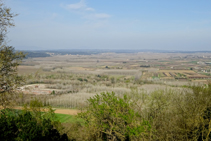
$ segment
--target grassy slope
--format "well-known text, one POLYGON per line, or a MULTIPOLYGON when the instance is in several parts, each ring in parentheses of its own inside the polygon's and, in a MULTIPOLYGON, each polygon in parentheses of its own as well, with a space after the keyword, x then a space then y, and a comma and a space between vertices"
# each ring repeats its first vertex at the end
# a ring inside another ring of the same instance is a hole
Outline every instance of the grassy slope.
POLYGON ((83 122, 82 119, 74 118, 76 117, 72 115, 62 114, 57 114, 56 112, 57 119, 62 123, 67 123, 67 122, 71 123, 76 122, 83 122))

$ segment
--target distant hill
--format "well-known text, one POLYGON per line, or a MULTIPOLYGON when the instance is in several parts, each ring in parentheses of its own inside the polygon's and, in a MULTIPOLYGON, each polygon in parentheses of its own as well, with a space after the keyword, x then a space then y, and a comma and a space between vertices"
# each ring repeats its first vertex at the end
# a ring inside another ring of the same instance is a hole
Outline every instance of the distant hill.
POLYGON ((28 51, 22 51, 26 54, 26 58, 31 58, 44 57, 50 57, 50 55, 45 52, 42 52, 38 51, 40 52, 28 51))
POLYGON ((44 57, 48 57, 58 55, 76 55, 89 55, 93 54, 108 53, 133 53, 144 52, 161 53, 211 53, 211 51, 175 51, 157 50, 107 50, 83 49, 70 49, 72 50, 65 49, 62 49, 58 50, 42 50, 32 51, 28 50, 22 51, 27 54, 26 58, 31 58, 44 57))

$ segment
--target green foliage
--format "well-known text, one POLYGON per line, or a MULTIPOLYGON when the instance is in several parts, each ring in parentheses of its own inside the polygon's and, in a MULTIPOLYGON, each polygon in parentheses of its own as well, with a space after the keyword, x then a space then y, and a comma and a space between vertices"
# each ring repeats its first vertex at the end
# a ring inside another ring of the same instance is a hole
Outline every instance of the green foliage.
POLYGON ((21 86, 23 81, 23 78, 17 75, 17 67, 21 62, 21 60, 26 56, 21 52, 15 52, 13 47, 9 46, 8 47, 4 41, 6 36, 6 35, 8 27, 14 26, 13 21, 13 17, 16 16, 15 14, 11 13, 11 12, 10 8, 6 8, 2 1, 0 1, 0 106, 3 106, 1 107, 6 108, 11 105, 12 101, 13 103, 15 98, 14 96, 17 96, 17 92, 16 91, 17 87, 21 86))
POLYGON ((88 81, 85 77, 85 79, 80 78, 76 79, 82 82, 83 81, 88 82, 88 81))
POLYGON ((83 79, 82 78, 78 78, 79 81, 83 81, 83 79))
POLYGON ((203 86, 205 85, 197 86, 192 86, 191 88, 193 92, 191 93, 187 93, 185 97, 184 98, 184 105, 180 104, 183 106, 183 109, 179 108, 181 110, 181 114, 183 117, 185 122, 183 126, 179 127, 185 130, 183 130, 188 136, 188 138, 197 138, 197 140, 211 140, 211 133, 210 135, 211 129, 211 102, 210 104, 211 98, 211 83, 207 84, 209 85, 203 86))
POLYGON ((134 140, 134 139, 138 140, 144 138, 150 130, 151 126, 147 120, 141 119, 139 115, 134 111, 132 107, 133 105, 130 100, 125 94, 123 98, 116 97, 114 92, 110 93, 102 93, 99 95, 97 95, 92 98, 88 99, 89 106, 87 107, 86 111, 79 114, 79 117, 85 120, 85 124, 86 126, 90 131, 90 138, 93 139, 100 138, 104 140, 134 140))
POLYGON ((4 41, 4 39, 6 35, 8 28, 9 27, 14 26, 13 19, 14 16, 15 18, 16 14, 12 13, 10 8, 7 8, 2 1, 2 0, 0 2, 0 44, 1 46, 4 41))
POLYGON ((26 104, 24 105, 23 110, 23 111, 27 112, 30 111, 31 113, 37 120, 50 119, 54 125, 54 126, 58 127, 56 126, 60 126, 56 116, 54 112, 56 110, 53 110, 51 106, 45 107, 43 106, 42 101, 36 98, 34 99, 32 99, 28 105, 26 104))
POLYGON ((13 47, 4 46, 4 45, 0 47, 0 104, 5 108, 9 106, 13 101, 14 103, 15 96, 17 96, 17 91, 16 89, 22 85, 24 81, 22 77, 17 74, 17 67, 21 62, 21 60, 26 56, 21 52, 15 52, 13 47))
POLYGON ((5 114, 0 114, 0 120, 2 121, 0 124, 0 140, 52 140, 59 141, 68 140, 67 135, 65 134, 60 133, 63 129, 63 128, 58 118, 54 112, 54 111, 50 106, 46 108, 45 108, 40 100, 35 98, 36 99, 31 100, 29 104, 25 104, 23 110, 18 112, 13 112, 10 110, 6 110, 6 109, 1 112, 5 114))
MULTIPOLYGON (((57 141, 63 141, 68 140, 67 135, 65 134, 61 135, 57 129, 55 129, 50 119, 44 119, 40 121, 38 121, 36 117, 35 117, 29 112, 22 112, 15 116, 11 114, 1 114, 0 117, 0 140, 10 141, 17 140, 30 140, 34 141, 39 140, 48 141, 46 140, 57 141)), ((3 113, 8 113, 6 112, 5 112, 3 113)))
POLYGON ((84 81, 87 82, 89 81, 85 78, 84 81))
POLYGON ((139 110, 145 120, 149 121, 152 126, 151 133, 151 139, 156 140, 200 140, 198 141, 205 140, 210 140, 211 138, 210 132, 211 132, 211 103, 210 105, 211 97, 211 84, 206 85, 194 86, 189 86, 179 91, 175 89, 173 90, 169 89, 163 90, 157 90, 151 93, 144 96, 140 94, 134 95, 133 92, 134 99, 137 99, 136 103, 138 106, 136 107, 141 107, 141 110, 139 110))
POLYGON ((53 95, 55 95, 55 91, 54 90, 50 93, 53 95))
POLYGON ((113 77, 110 78, 112 84, 116 83, 115 82, 115 78, 113 77))

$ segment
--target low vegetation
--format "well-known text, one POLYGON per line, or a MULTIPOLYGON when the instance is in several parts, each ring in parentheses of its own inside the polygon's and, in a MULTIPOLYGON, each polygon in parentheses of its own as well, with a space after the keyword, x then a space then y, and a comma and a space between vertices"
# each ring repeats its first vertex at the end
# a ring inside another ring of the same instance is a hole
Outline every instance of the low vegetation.
POLYGON ((125 94, 122 98, 115 96, 115 93, 111 92, 113 93, 102 93, 99 95, 97 95, 92 98, 88 99, 89 105, 84 112, 81 113, 77 116, 85 120, 85 127, 90 130, 90 137, 87 138, 87 140, 101 139, 104 140, 133 140, 144 139, 146 135, 147 136, 149 132, 151 127, 148 121, 141 119, 141 117, 138 113, 134 111, 132 102, 125 94))
MULTIPOLYGON (((38 119, 50 119, 53 129, 57 129, 59 134, 67 134, 69 140, 143 140, 161 140, 159 141, 168 140, 196 140, 200 141, 205 140, 207 141, 211 139, 211 103, 210 105, 211 97, 211 84, 207 85, 195 86, 189 86, 180 92, 171 89, 163 90, 157 90, 149 94, 137 89, 132 89, 131 92, 121 95, 117 95, 114 93, 102 93, 94 96, 88 99, 86 107, 82 109, 82 112, 75 117, 63 117, 63 115, 57 116, 62 119, 63 123, 59 124, 51 121, 55 121, 53 114, 53 110, 47 110, 39 100, 34 100, 28 105, 28 109, 24 111, 32 111, 26 115, 19 115, 28 117, 33 116, 40 125, 41 120, 38 119), (45 114, 39 112, 43 112, 43 108, 45 109, 45 114), (68 121, 69 118, 72 121, 68 121)), ((5 118, 4 114, 0 114, 2 118, 5 118)), ((10 118, 6 119, 10 121, 10 118)))
POLYGON ((41 102, 36 101, 32 101, 33 105, 30 105, 30 109, 21 111, 14 110, 8 109, 1 110, 0 119, 0 139, 3 140, 7 141, 20 140, 41 140, 64 141, 68 141, 68 138, 66 134, 63 134, 58 131, 62 129, 60 122, 55 120, 55 115, 50 107, 47 112, 46 110, 43 114, 40 109, 41 102))

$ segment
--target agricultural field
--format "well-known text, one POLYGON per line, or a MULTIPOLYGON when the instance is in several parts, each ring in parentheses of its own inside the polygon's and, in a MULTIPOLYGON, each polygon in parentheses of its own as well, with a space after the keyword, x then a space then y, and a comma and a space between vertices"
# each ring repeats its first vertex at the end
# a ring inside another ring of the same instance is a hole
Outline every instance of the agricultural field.
POLYGON ((102 92, 114 92, 118 95, 129 93, 134 90, 141 92, 149 93, 158 89, 175 89, 179 91, 185 86, 190 85, 207 83, 211 78, 210 73, 211 65, 203 63, 201 62, 208 62, 210 58, 211 53, 197 53, 193 54, 177 53, 150 53, 146 52, 132 53, 110 53, 104 53, 85 55, 73 55, 69 54, 63 55, 52 55, 48 57, 28 58, 23 60, 23 63, 19 66, 18 71, 19 74, 24 76, 26 81, 24 86, 20 88, 25 96, 19 100, 19 105, 24 102, 29 102, 31 98, 38 97, 43 101, 44 105, 52 105, 53 107, 68 108, 80 108, 86 105, 86 100, 91 97, 102 92))

